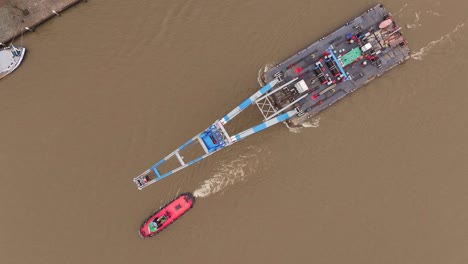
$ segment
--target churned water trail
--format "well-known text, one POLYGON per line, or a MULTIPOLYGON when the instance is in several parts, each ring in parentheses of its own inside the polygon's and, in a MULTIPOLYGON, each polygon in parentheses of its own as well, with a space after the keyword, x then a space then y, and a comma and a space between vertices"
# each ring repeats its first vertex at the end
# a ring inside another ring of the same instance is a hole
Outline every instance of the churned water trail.
POLYGON ((438 39, 430 42, 425 46, 421 48, 417 51, 412 54, 411 56, 413 59, 420 60, 433 48, 440 43, 448 39, 455 33, 462 29, 464 27, 465 23, 461 23, 456 26, 452 31, 444 35, 438 39))
POLYGON ((194 191, 194 196, 200 198, 206 197, 224 190, 230 186, 245 180, 249 176, 256 172, 260 159, 259 154, 261 151, 260 147, 250 146, 247 149, 246 153, 240 155, 236 158, 228 161, 222 162, 220 166, 216 170, 213 176, 203 182, 199 188, 194 191))
POLYGON ((311 120, 303 123, 302 126, 306 128, 318 128, 320 124, 320 117, 316 117, 318 118, 314 118, 311 120))
POLYGON ((310 120, 303 123, 302 123, 300 127, 291 127, 287 126, 288 130, 293 133, 298 134, 296 133, 301 133, 304 129, 311 128, 318 128, 319 126, 320 121, 320 117, 315 117, 310 120))
POLYGON ((421 12, 415 12, 415 18, 412 24, 407 24, 406 26, 408 29, 412 29, 422 26, 422 25, 423 24, 419 23, 420 17, 421 12))
POLYGON ((406 2, 398 11, 394 13, 394 16, 398 15, 402 14, 401 13, 408 5, 406 2))
POLYGON ((440 17, 441 16, 443 16, 438 12, 436 12, 432 10, 425 11, 427 12, 425 13, 429 14, 440 17))
POLYGON ((265 85, 264 80, 263 82, 262 78, 264 74, 265 73, 274 66, 274 65, 270 63, 265 65, 258 70, 257 79, 258 84, 262 87, 265 85))

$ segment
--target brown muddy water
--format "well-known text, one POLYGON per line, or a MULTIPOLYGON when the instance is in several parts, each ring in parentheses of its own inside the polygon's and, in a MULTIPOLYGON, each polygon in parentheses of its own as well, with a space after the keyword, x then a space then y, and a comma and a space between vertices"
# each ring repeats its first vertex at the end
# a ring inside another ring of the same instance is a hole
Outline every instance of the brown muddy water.
MULTIPOLYGON (((0 263, 10 264, 117 263, 371 263, 468 263, 468 245, 468 73, 468 1, 383 1, 401 26, 414 53, 413 58, 319 115, 309 128, 291 131, 280 125, 253 136, 142 191, 138 191, 132 179, 249 96, 258 88, 257 73, 267 64, 279 62, 373 6, 375 1, 265 1, 131 1, 115 0, 111 2, 93 1, 78 6, 42 26, 21 40, 29 51, 23 65, 13 74, 0 82, 0 209, 0 263), (144 241, 138 237, 137 230, 143 220, 155 209, 181 192, 194 192, 198 197, 194 209, 158 236, 144 241)), ((261 120, 259 112, 251 111, 241 116, 228 127, 229 131, 238 131, 261 120)))

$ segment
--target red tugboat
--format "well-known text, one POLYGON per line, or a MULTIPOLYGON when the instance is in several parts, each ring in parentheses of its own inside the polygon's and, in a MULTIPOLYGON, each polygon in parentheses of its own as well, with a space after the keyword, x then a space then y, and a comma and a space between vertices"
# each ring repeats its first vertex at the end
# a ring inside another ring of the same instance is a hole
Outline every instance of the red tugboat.
POLYGON ((160 232, 179 218, 186 212, 194 206, 195 199, 191 193, 185 193, 180 195, 164 206, 162 207, 147 219, 143 224, 139 230, 139 235, 143 238, 152 237, 160 232))

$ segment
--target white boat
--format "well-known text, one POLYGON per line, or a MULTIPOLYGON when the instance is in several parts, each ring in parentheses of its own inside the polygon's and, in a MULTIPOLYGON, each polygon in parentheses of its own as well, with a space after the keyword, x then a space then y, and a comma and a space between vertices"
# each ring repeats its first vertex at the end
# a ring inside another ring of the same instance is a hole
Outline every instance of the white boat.
POLYGON ((12 45, 9 45, 11 46, 1 49, 0 50, 0 79, 1 79, 15 70, 21 63, 24 57, 26 50, 25 48, 21 47, 16 47, 12 45))

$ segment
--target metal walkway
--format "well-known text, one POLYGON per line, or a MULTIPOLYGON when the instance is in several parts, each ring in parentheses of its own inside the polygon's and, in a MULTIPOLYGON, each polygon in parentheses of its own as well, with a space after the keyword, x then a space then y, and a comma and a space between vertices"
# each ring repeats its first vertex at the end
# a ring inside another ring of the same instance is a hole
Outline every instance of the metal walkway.
POLYGON ((297 110, 293 110, 283 113, 282 110, 277 111, 271 104, 266 110, 261 112, 265 118, 263 122, 253 127, 232 136, 229 135, 223 127, 230 121, 249 106, 255 103, 261 109, 260 105, 264 105, 264 101, 268 99, 268 95, 288 85, 297 79, 289 82, 273 90, 272 89, 279 83, 283 81, 279 78, 275 78, 250 97, 243 102, 222 118, 216 121, 205 130, 195 136, 147 170, 133 179, 139 190, 140 190, 181 170, 201 160, 222 149, 251 135, 261 131, 269 127, 284 121, 297 114, 297 110), (191 160, 186 162, 180 152, 190 146, 199 144, 203 150, 204 154, 191 160), (179 166, 172 169, 165 173, 162 173, 159 167, 174 157, 178 160, 179 166))

